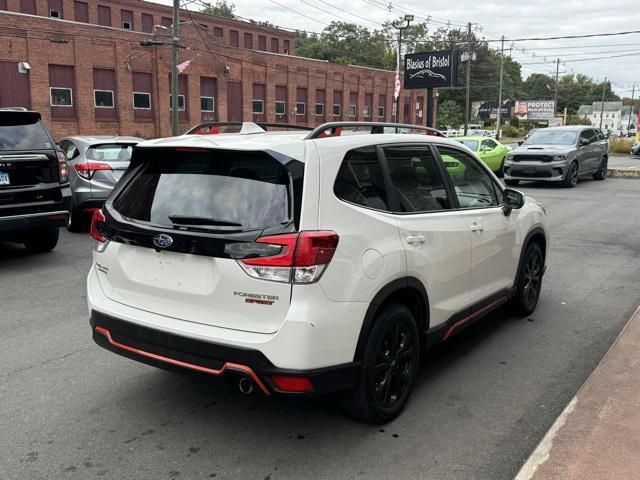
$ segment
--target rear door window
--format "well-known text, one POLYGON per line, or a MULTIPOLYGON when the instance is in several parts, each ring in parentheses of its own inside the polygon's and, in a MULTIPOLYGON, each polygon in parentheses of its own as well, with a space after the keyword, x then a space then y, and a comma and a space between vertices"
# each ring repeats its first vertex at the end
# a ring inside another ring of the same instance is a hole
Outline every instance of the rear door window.
POLYGON ((101 144, 103 145, 98 145, 88 148, 85 155, 88 160, 103 161, 129 161, 131 157, 133 146, 129 144, 101 144))
POLYGON ((334 193, 339 199, 369 208, 385 211, 389 209, 384 179, 378 155, 375 147, 364 147, 347 152, 338 172, 334 186, 334 193))
POLYGON ((414 213, 438 211, 452 208, 443 180, 430 147, 408 146, 392 146, 383 149, 395 195, 399 204, 399 212, 414 213))
POLYGON ((39 120, 33 122, 31 117, 25 115, 13 114, 5 115, 0 114, 0 150, 14 150, 18 151, 29 150, 41 150, 54 148, 51 141, 42 124, 39 120))
POLYGON ((300 192, 294 192, 293 183, 297 183, 299 189, 301 182, 292 182, 291 166, 286 166, 266 153, 223 150, 181 151, 162 149, 140 149, 135 154, 136 164, 142 163, 133 178, 114 201, 114 208, 122 215, 127 218, 156 225, 187 230, 191 228, 235 231, 247 231, 289 224, 299 212, 300 192), (298 201, 294 206, 294 196, 298 201))

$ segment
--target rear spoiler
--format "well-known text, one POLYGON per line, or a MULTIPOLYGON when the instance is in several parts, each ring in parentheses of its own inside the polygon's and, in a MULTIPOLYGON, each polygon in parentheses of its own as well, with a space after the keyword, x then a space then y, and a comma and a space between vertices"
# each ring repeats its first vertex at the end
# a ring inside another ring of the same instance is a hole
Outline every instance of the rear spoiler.
POLYGON ((33 111, 28 111, 24 109, 15 107, 17 108, 4 108, 0 109, 0 125, 4 126, 13 125, 27 125, 37 123, 41 118, 40 113, 33 111))
POLYGON ((195 134, 198 135, 208 135, 224 133, 225 129, 239 127, 238 131, 233 133, 247 134, 262 133, 271 130, 298 130, 311 131, 312 127, 294 124, 267 123, 261 122, 206 122, 197 125, 188 130, 185 135, 195 134))

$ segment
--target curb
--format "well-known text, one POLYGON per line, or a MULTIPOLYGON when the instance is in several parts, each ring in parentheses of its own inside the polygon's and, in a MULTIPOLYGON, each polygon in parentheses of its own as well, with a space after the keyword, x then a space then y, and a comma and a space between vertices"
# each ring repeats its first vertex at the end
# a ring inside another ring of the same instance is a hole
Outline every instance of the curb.
POLYGON ((514 478, 514 480, 531 480, 534 476, 538 468, 548 460, 553 447, 553 443, 554 439, 566 422, 570 414, 576 409, 579 399, 580 394, 618 342, 636 316, 640 315, 640 305, 631 316, 603 357, 560 414, 522 466, 514 478))
POLYGON ((607 176, 614 178, 640 178, 640 169, 634 168, 609 168, 607 172, 607 176))

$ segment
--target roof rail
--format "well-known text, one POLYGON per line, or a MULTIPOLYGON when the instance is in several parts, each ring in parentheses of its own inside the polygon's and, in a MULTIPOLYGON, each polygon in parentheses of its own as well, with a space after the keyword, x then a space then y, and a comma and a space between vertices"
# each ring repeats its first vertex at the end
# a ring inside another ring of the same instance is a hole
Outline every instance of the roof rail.
POLYGON ((382 122, 352 122, 347 121, 343 122, 330 122, 322 124, 314 128, 304 139, 312 139, 337 136, 341 135, 343 129, 353 127, 370 127, 370 134, 399 133, 399 134, 410 133, 408 130, 420 130, 426 132, 426 135, 445 137, 443 133, 433 128, 420 125, 382 122), (394 132, 385 131, 385 129, 394 129, 394 132))
POLYGON ((26 108, 22 107, 2 107, 1 109, 0 107, 0 111, 18 111, 23 112, 30 111, 26 108))
POLYGON ((263 133, 271 129, 300 130, 311 131, 312 127, 294 124, 295 125, 288 124, 257 122, 204 122, 189 129, 185 134, 199 134, 203 135, 224 133, 221 129, 229 127, 239 127, 238 131, 233 133, 247 134, 263 133))

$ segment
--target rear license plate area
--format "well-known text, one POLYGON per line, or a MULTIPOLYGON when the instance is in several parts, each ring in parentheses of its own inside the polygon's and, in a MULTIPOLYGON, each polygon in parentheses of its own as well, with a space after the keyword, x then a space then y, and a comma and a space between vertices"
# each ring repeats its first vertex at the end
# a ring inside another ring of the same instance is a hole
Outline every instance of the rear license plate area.
POLYGON ((0 186, 5 185, 10 185, 10 181, 9 174, 6 172, 0 172, 0 186))

